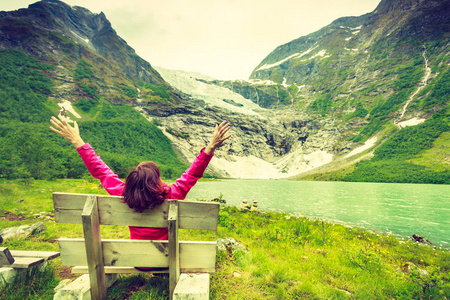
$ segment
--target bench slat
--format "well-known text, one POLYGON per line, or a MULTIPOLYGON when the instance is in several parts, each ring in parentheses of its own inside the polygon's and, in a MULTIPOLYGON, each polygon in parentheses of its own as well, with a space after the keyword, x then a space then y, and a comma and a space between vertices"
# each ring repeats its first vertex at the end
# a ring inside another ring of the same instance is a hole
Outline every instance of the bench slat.
MULTIPOLYGON (((131 267, 129 266, 148 267, 161 267, 165 268, 169 266, 168 251, 168 241, 123 240, 102 239, 102 245, 105 268, 108 266, 131 267)), ((208 242, 180 241, 180 269, 215 270, 216 242, 208 242)), ((86 266, 87 262, 84 239, 76 239, 60 238, 59 243, 61 254, 62 264, 68 266, 86 266)))
POLYGON ((10 265, 10 267, 15 268, 29 268, 36 265, 44 262, 45 260, 44 258, 24 257, 17 257, 19 258, 15 258, 15 262, 14 263, 10 265))
POLYGON ((16 258, 21 257, 26 257, 43 258, 46 260, 50 260, 60 256, 60 252, 46 251, 37 251, 19 250, 10 250, 12 256, 16 258))
MULTIPOLYGON (((109 266, 105 266, 104 271, 105 269, 105 274, 133 274, 146 273, 150 274, 169 273, 168 269, 166 270, 150 271, 142 271, 138 270, 133 267, 123 267, 109 266)), ((182 273, 214 273, 216 268, 205 268, 201 269, 197 268, 181 268, 180 271, 182 273)), ((87 266, 77 266, 72 268, 72 273, 77 274, 88 274, 89 272, 87 266)))
MULTIPOLYGON (((133 267, 123 267, 109 266, 105 266, 105 274, 137 274, 141 273, 156 274, 162 274, 167 273, 170 271, 167 269, 163 270, 151 271, 142 271, 138 270, 133 267)), ((72 273, 77 274, 84 274, 88 273, 88 267, 86 266, 77 266, 72 268, 72 273)))
MULTIPOLYGON (((121 202, 122 197, 114 196, 108 196, 98 195, 98 206, 101 225, 111 225, 134 226, 164 228, 168 228, 168 211, 169 205, 167 201, 159 206, 152 210, 146 210, 142 213, 136 213, 125 204, 121 202)), ((184 201, 179 201, 179 229, 186 229, 211 230, 217 230, 219 204, 215 203, 192 201, 184 201)), ((81 224, 81 214, 87 197, 93 195, 85 194, 59 193, 53 193, 54 203, 55 221, 61 223, 76 223, 81 224)))
POLYGON ((7 247, 0 247, 0 266, 6 265, 10 265, 15 262, 13 261, 15 260, 7 247))

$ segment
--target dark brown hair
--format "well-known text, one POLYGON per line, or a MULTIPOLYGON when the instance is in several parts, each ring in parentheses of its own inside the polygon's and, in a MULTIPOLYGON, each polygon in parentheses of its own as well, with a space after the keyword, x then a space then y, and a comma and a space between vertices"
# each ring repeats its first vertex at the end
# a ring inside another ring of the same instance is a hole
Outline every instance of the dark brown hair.
POLYGON ((128 204, 128 206, 137 212, 141 212, 146 209, 152 209, 156 206, 164 202, 166 194, 164 190, 164 186, 160 176, 160 171, 155 162, 141 162, 128 174, 122 194, 123 196, 123 202, 128 204))

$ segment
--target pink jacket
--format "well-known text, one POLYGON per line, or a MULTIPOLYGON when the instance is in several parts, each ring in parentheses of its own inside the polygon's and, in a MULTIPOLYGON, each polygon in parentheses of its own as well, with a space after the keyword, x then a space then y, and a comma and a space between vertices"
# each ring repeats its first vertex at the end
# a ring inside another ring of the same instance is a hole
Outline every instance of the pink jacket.
MULTIPOLYGON (((121 196, 125 184, 119 178, 101 159, 95 152, 91 146, 87 143, 77 148, 77 150, 84 162, 88 170, 93 177, 100 179, 102 185, 110 195, 121 196)), ((174 199, 183 200, 189 191, 203 175, 205 170, 213 156, 205 153, 203 148, 192 164, 175 183, 170 186, 166 183, 163 185, 167 195, 165 199, 174 199)), ((141 240, 168 240, 168 232, 167 228, 158 228, 136 227, 130 226, 130 238, 141 240)))

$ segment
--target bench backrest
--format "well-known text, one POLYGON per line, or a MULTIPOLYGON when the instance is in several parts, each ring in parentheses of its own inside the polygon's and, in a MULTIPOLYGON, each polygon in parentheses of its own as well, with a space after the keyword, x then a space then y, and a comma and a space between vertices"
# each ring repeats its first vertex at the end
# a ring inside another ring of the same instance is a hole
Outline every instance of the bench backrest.
POLYGON ((183 242, 178 240, 178 229, 217 230, 219 204, 207 202, 167 200, 161 205, 152 210, 147 210, 142 213, 136 213, 121 201, 123 197, 113 196, 64 193, 53 193, 55 221, 61 223, 83 223, 84 239, 76 239, 60 238, 59 242, 62 261, 63 265, 74 266, 88 266, 91 284, 91 293, 92 299, 102 299, 106 297, 105 266, 169 267, 170 296, 171 296, 179 277, 180 271, 189 272, 215 272, 216 242, 183 242), (100 236, 100 225, 115 225, 168 228, 169 236, 168 241, 120 240, 102 240, 100 236))
MULTIPOLYGON (((151 210, 146 210, 141 213, 137 213, 126 204, 121 202, 122 197, 116 196, 66 193, 54 193, 53 196, 55 216, 55 221, 59 223, 69 223, 82 224, 82 220, 81 216, 86 202, 87 197, 97 197, 99 219, 100 225, 112 225, 135 226, 145 227, 168 228, 169 200, 151 210)), ((179 229, 217 230, 219 205, 216 203, 208 202, 188 201, 184 200, 178 202, 178 211, 179 229)))

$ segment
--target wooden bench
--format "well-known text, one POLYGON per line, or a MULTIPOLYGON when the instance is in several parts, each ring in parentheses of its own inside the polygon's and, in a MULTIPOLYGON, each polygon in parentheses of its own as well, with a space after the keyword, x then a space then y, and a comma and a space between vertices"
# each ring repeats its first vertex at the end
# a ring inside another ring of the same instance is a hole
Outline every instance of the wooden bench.
POLYGON ((55 216, 55 221, 61 223, 83 223, 84 239, 76 238, 59 238, 59 244, 63 266, 76 266, 71 270, 75 273, 88 273, 90 278, 91 294, 92 299, 105 299, 107 287, 105 281, 105 274, 118 273, 142 273, 134 266, 143 267, 169 268, 165 271, 153 271, 157 273, 169 273, 170 299, 209 299, 209 275, 200 277, 183 275, 179 282, 180 273, 215 273, 216 242, 194 241, 178 241, 178 229, 217 230, 219 204, 206 202, 169 200, 152 210, 146 210, 142 213, 136 213, 125 204, 121 202, 122 197, 114 196, 65 193, 53 193, 55 216), (100 225, 114 225, 168 228, 168 240, 133 240, 101 239, 100 230, 100 225), (207 291, 191 291, 194 296, 187 296, 186 286, 204 286, 207 279, 207 291), (203 283, 191 283, 202 279, 203 283))
POLYGON ((43 251, 36 251, 14 250, 10 250, 4 247, 0 247, 0 266, 5 266, 18 269, 26 269, 57 257, 61 254, 59 252, 43 251))
POLYGON ((46 251, 36 251, 14 250, 10 250, 5 247, 0 247, 0 285, 2 286, 13 281, 17 276, 22 276, 28 274, 30 269, 36 266, 41 266, 45 267, 46 261, 50 260, 59 256, 61 254, 58 252, 46 251))

